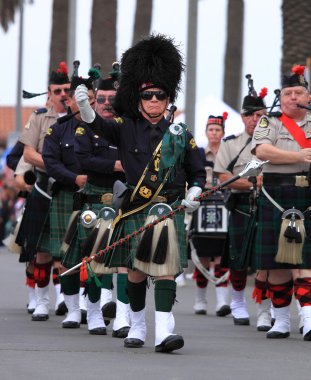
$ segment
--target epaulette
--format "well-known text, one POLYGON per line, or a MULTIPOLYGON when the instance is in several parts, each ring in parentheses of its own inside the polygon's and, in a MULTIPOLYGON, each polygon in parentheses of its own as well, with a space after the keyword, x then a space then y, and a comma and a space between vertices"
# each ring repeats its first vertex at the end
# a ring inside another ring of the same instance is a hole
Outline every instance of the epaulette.
POLYGON ((48 111, 47 108, 40 108, 34 111, 33 112, 38 115, 39 114, 46 113, 48 111))
POLYGON ((227 141, 233 139, 237 137, 236 135, 230 135, 226 137, 222 140, 224 141, 227 141))
POLYGON ((276 112, 267 112, 265 116, 270 117, 268 118, 273 117, 278 117, 282 116, 282 112, 278 111, 274 111, 276 112))

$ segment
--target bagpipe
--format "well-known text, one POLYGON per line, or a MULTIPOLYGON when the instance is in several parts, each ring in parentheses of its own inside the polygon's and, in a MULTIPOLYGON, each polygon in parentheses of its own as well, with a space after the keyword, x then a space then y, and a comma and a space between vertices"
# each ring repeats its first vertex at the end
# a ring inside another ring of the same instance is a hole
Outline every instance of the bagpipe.
MULTIPOLYGON (((64 276, 81 267, 80 272, 80 277, 82 273, 86 273, 93 270, 92 269, 89 264, 94 260, 101 262, 105 255, 109 252, 113 250, 117 247, 123 245, 144 232, 149 230, 153 228, 160 223, 166 221, 170 218, 184 210, 186 208, 182 205, 177 207, 177 208, 165 213, 157 218, 156 218, 151 222, 141 227, 133 232, 105 247, 105 248, 96 253, 92 254, 88 257, 85 257, 82 262, 74 266, 63 273, 59 276, 64 276)), ((255 160, 251 160, 245 167, 241 172, 224 182, 204 192, 198 197, 193 199, 200 202, 213 194, 220 191, 227 186, 232 183, 241 178, 252 176, 257 176, 261 170, 263 165, 269 161, 260 162, 255 160)))

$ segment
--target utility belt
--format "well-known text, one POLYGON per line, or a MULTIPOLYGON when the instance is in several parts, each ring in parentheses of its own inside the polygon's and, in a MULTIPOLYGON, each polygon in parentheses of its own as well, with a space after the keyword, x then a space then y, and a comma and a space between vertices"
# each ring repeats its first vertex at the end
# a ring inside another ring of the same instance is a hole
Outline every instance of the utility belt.
POLYGON ((263 184, 266 186, 289 186, 302 187, 306 187, 310 186, 309 180, 308 176, 304 175, 307 173, 297 173, 283 174, 265 173, 263 176, 263 184))
POLYGON ((239 203, 246 204, 248 204, 250 199, 250 193, 236 193, 228 192, 228 193, 225 198, 224 201, 225 206, 228 211, 234 211, 237 207, 239 203))

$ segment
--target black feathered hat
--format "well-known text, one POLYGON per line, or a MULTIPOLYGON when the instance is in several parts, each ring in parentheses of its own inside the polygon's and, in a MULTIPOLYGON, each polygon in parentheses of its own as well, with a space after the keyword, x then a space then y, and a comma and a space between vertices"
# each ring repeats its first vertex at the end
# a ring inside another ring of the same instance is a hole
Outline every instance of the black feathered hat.
POLYGON ((158 87, 165 91, 169 97, 171 103, 175 102, 178 93, 180 89, 181 76, 184 66, 181 54, 177 46, 174 45, 173 39, 161 34, 149 36, 143 39, 125 52, 122 56, 121 63, 121 77, 114 107, 119 115, 131 117, 139 117, 138 105, 140 100, 139 92, 148 88, 158 87))
POLYGON ((70 83, 70 80, 68 74, 68 69, 66 63, 67 62, 62 61, 61 63, 60 61, 59 68, 55 71, 53 70, 50 75, 49 80, 49 84, 56 84, 60 85, 70 83))
POLYGON ((282 88, 292 87, 301 86, 307 88, 308 88, 308 83, 305 78, 304 76, 305 66, 295 65, 291 70, 291 74, 289 75, 284 75, 282 79, 282 88))
POLYGON ((258 96, 253 86, 253 81, 250 74, 249 74, 245 76, 248 80, 248 83, 249 91, 248 95, 244 97, 242 107, 241 113, 245 115, 246 116, 250 115, 257 111, 267 108, 264 99, 268 92, 268 90, 266 87, 262 88, 258 96))

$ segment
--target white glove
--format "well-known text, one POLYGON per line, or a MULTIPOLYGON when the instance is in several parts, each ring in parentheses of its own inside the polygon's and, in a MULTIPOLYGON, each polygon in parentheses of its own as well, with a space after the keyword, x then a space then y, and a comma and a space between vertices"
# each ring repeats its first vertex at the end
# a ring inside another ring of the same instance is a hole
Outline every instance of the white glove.
POLYGON ((189 189, 185 198, 186 199, 183 199, 181 203, 184 207, 185 205, 185 211, 189 213, 191 213, 195 211, 199 208, 200 204, 200 202, 198 201, 194 201, 194 198, 198 197, 202 193, 202 189, 201 188, 197 186, 194 186, 189 189))
POLYGON ((80 111, 80 115, 83 121, 87 123, 91 123, 94 121, 95 117, 95 111, 94 111, 89 103, 88 89, 85 85, 81 84, 76 88, 75 93, 75 99, 80 111))

